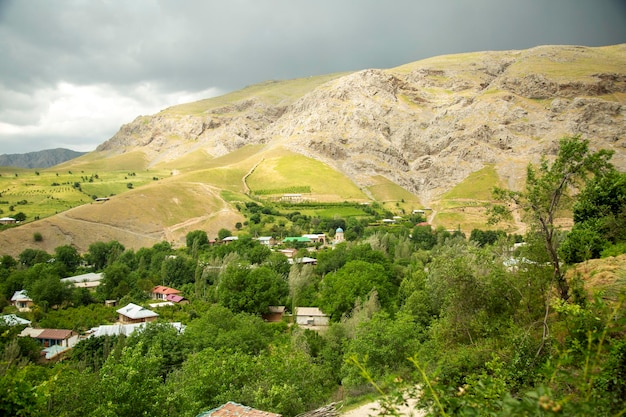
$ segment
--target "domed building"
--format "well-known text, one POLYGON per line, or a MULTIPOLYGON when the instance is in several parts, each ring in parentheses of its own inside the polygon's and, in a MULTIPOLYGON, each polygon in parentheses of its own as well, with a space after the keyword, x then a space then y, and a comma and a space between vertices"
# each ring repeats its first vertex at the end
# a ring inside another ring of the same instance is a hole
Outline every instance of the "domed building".
POLYGON ((338 227, 335 232, 334 243, 339 243, 344 241, 345 239, 344 234, 344 230, 340 227, 338 227))

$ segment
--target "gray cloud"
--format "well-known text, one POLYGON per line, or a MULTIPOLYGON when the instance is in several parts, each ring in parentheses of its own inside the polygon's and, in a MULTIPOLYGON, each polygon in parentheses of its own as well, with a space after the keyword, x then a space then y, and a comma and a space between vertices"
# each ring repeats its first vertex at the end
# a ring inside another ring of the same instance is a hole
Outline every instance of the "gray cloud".
POLYGON ((394 0, 390 1, 370 0, 297 0, 161 1, 157 0, 109 1, 0 1, 0 149, 0 153, 15 153, 54 147, 53 143, 67 143, 76 148, 91 149, 107 139, 124 123, 136 117, 177 103, 179 98, 198 98, 193 93, 218 94, 270 79, 282 79, 368 68, 388 68, 436 55, 483 50, 521 49, 544 44, 575 44, 595 46, 626 42, 626 4, 618 0, 533 0, 519 1, 497 0, 394 0))

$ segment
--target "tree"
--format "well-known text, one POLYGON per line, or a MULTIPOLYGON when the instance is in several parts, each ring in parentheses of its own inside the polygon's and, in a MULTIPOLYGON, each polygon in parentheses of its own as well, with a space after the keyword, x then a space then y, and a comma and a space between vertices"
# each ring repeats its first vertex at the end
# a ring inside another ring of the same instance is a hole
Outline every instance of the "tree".
POLYGON ((55 248, 55 263, 60 266, 60 270, 61 276, 66 276, 74 273, 80 264, 82 259, 76 248, 70 245, 58 246, 60 247, 55 248))
POLYGON ((218 231, 218 239, 221 240, 225 239, 227 237, 231 236, 232 234, 230 230, 223 228, 218 231))
POLYGON ((322 310, 331 315, 333 319, 337 320, 352 310, 357 302, 364 302, 373 290, 377 292, 382 306, 388 305, 393 295, 394 290, 389 272, 383 265, 358 260, 348 262, 337 271, 327 274, 321 283, 320 300, 322 310))
POLYGON ((269 305, 281 305, 288 293, 288 283, 274 271, 265 265, 253 269, 245 265, 230 264, 221 276, 218 288, 218 298, 220 303, 234 312, 246 312, 256 314, 267 314, 269 305))
POLYGON ((197 254, 197 251, 203 250, 205 248, 209 246, 209 240, 206 232, 202 230, 197 230, 189 232, 186 236, 186 245, 189 250, 197 254))
POLYGON ((44 306, 59 306, 71 298, 71 284, 64 283, 56 276, 50 274, 50 275, 41 276, 27 288, 29 295, 37 305, 44 306))
MULTIPOLYGON (((569 287, 561 268, 558 250, 557 229, 555 225, 555 217, 562 208, 562 197, 567 196, 572 189, 583 184, 589 173, 599 177, 613 169, 609 161, 614 152, 607 150, 600 150, 591 154, 588 145, 588 140, 581 140, 579 136, 565 137, 560 140, 558 153, 554 161, 550 164, 547 158, 543 157, 538 168, 528 165, 527 170, 525 191, 511 191, 499 188, 494 188, 494 196, 497 200, 514 205, 524 211, 533 228, 542 238, 553 269, 553 278, 562 299, 567 299, 569 287)), ((509 208, 503 205, 496 205, 492 208, 490 221, 494 223, 505 217, 510 217, 509 208)))

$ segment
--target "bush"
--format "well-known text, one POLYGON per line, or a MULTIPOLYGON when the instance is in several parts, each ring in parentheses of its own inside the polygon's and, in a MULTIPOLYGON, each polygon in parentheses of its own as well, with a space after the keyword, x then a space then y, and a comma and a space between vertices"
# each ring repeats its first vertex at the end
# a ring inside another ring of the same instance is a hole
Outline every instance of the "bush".
POLYGON ((33 234, 33 238, 35 242, 39 242, 43 241, 43 237, 41 233, 40 232, 36 232, 33 234))

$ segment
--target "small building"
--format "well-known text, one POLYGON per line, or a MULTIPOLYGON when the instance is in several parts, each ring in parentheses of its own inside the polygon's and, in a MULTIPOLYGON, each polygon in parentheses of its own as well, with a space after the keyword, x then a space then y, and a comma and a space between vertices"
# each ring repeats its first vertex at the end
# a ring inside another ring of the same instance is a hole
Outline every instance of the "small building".
POLYGON ((151 298, 157 300, 163 300, 165 301, 169 295, 180 295, 181 291, 176 289, 165 286, 157 286, 152 289, 151 294, 151 298))
POLYGON ((334 243, 339 243, 345 241, 344 230, 340 227, 338 227, 335 232, 334 243))
POLYGON ((298 251, 296 249, 290 248, 286 248, 288 249, 281 249, 276 252, 283 254, 288 258, 292 258, 296 255, 298 251))
POLYGON ((238 236, 228 236, 222 239, 221 238, 221 243, 225 243, 225 244, 238 240, 238 236))
POLYGON ((20 312, 28 312, 34 306, 34 302, 27 294, 26 290, 21 290, 15 292, 11 299, 11 304, 15 306, 20 312))
POLYGON ((268 308, 269 312, 262 315, 263 320, 267 322, 281 322, 283 318, 286 308, 285 306, 269 306, 268 308))
MULTIPOLYGON (((142 331, 147 324, 144 322, 139 323, 125 324, 102 325, 90 329, 86 334, 87 337, 113 336, 122 335, 128 336, 137 331, 142 331)), ((184 332, 185 326, 179 322, 163 323, 163 325, 168 325, 174 328, 180 333, 184 332)))
POLYGON ((62 329, 38 329, 27 327, 20 334, 21 337, 30 337, 38 340, 45 348, 53 346, 72 347, 78 342, 78 334, 72 330, 62 329))
POLYGON ((257 238, 257 241, 261 244, 265 246, 270 247, 274 246, 276 244, 276 240, 271 236, 262 236, 257 238))
POLYGON ((301 236, 310 239, 311 242, 316 243, 320 242, 318 243, 326 244, 326 235, 322 233, 320 234, 305 234, 301 236))
POLYGON ((317 264, 317 260, 316 258, 308 257, 304 256, 304 257, 289 258, 288 260, 289 264, 293 265, 294 263, 297 264, 308 264, 315 265, 317 264))
POLYGON ((186 298, 178 294, 168 294, 166 297, 166 301, 174 303, 184 305, 182 304, 187 304, 190 302, 186 298))
POLYGON ((130 303, 124 307, 117 310, 119 317, 118 321, 123 324, 132 323, 150 322, 157 320, 158 314, 152 311, 138 305, 130 303))
POLYGON ((294 243, 307 244, 312 242, 310 238, 303 236, 291 236, 293 237, 288 237, 284 238, 282 242, 285 243, 294 243))
POLYGON ((315 307, 295 307, 295 320, 297 324, 303 326, 307 327, 311 327, 328 326, 330 320, 329 316, 325 315, 319 308, 315 307))
POLYGON ((103 275, 102 273, 88 273, 79 275, 65 278, 61 278, 61 282, 70 283, 75 287, 80 288, 94 289, 99 286, 102 279, 103 275))
POLYGON ((281 415, 256 409, 230 401, 221 406, 198 414, 196 417, 282 417, 281 415))
POLYGON ((10 224, 14 224, 17 222, 15 218, 7 217, 2 217, 4 218, 0 218, 0 224, 3 225, 10 224))

